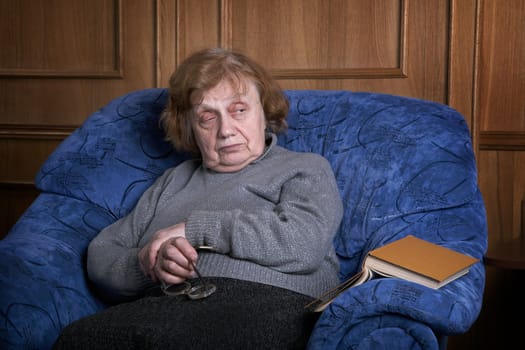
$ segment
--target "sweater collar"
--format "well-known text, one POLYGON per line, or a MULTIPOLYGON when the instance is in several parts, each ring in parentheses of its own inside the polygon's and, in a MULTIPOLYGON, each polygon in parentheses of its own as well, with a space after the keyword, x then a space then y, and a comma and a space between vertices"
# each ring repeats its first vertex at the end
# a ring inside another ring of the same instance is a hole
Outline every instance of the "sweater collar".
POLYGON ((270 132, 266 132, 265 139, 265 147, 263 153, 256 159, 252 162, 249 164, 253 164, 258 162, 265 158, 268 153, 269 153, 271 149, 273 149, 277 142, 277 137, 274 133, 270 132))

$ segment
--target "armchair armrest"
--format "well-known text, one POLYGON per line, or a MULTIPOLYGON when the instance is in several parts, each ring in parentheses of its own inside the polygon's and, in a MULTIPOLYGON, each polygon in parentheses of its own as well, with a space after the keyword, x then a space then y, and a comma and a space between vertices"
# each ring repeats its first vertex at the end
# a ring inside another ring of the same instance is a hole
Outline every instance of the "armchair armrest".
MULTIPOLYGON (((315 337, 310 338, 308 349, 339 349, 343 350, 354 349, 382 349, 386 350, 399 349, 411 349, 415 350, 424 349, 430 349, 434 350, 441 349, 440 345, 434 333, 430 327, 422 323, 402 316, 391 314, 370 316, 363 319, 357 324, 352 325, 346 324, 342 332, 342 338, 331 337, 325 337, 321 338, 315 337)), ((333 328, 325 331, 332 332, 333 328)))
POLYGON ((103 304, 90 292, 84 268, 85 250, 90 240, 108 219, 107 212, 88 202, 55 194, 45 194, 40 195, 4 239, 0 243, 0 322, 0 348, 31 348, 46 349, 51 347, 62 328, 73 321, 102 309, 103 304))
POLYGON ((464 333, 474 323, 481 309, 484 283, 484 265, 480 262, 473 266, 467 275, 437 290, 395 278, 379 278, 347 290, 331 303, 321 316, 313 332, 309 342, 309 349, 329 349, 369 348, 369 345, 374 345, 373 349, 397 349, 416 348, 432 350, 439 349, 439 337, 464 333))

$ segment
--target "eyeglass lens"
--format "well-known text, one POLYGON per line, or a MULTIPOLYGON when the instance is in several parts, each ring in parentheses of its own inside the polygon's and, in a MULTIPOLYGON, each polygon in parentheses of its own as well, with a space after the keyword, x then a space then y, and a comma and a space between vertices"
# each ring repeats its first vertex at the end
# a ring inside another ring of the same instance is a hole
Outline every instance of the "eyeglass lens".
POLYGON ((163 292, 167 295, 173 296, 186 294, 191 300, 201 299, 205 298, 213 294, 216 290, 216 286, 213 284, 205 281, 193 262, 191 262, 193 268, 196 272, 198 277, 198 283, 192 286, 190 282, 186 281, 182 283, 178 284, 165 284, 163 281, 161 284, 161 288, 163 292))

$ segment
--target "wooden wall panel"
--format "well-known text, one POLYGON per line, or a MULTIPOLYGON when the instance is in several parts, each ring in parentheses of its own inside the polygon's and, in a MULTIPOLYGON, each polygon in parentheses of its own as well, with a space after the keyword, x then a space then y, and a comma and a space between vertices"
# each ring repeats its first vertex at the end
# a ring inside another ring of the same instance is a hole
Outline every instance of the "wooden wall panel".
POLYGON ((3 15, 0 24, 0 40, 7 49, 0 56, 0 76, 34 76, 97 77, 120 77, 122 55, 120 35, 122 30, 119 25, 121 4, 117 0, 94 0, 87 2, 64 0, 22 0, 14 1, 2 0, 0 4, 0 11, 3 15))
POLYGON ((479 156, 479 180, 482 193, 486 202, 489 230, 489 244, 499 241, 509 241, 513 238, 519 237, 522 233, 522 202, 525 198, 525 152, 521 151, 480 151, 479 156))
POLYGON ((525 2, 521 0, 482 0, 481 43, 480 64, 479 99, 480 123, 481 131, 525 131, 525 15, 525 2))
POLYGON ((267 1, 247 0, 232 1, 232 37, 224 44, 248 51, 254 54, 280 77, 314 78, 325 79, 333 76, 337 78, 367 76, 371 77, 403 76, 402 66, 405 41, 404 30, 404 20, 406 12, 402 1, 356 1, 342 0, 334 1, 312 0, 293 0, 289 1, 271 0, 267 1))
POLYGON ((480 2, 479 35, 480 47, 477 92, 477 114, 480 132, 479 141, 480 150, 478 160, 482 191, 486 200, 489 225, 489 245, 499 241, 506 241, 521 235, 521 223, 523 219, 520 205, 525 198, 524 154, 525 146, 525 31, 523 30, 525 22, 525 2, 518 0, 486 0, 480 2))
MULTIPOLYGON (((224 9, 223 1, 215 0, 201 0, 197 1, 191 0, 178 0, 177 35, 177 65, 191 53, 197 50, 212 47, 220 46, 221 36, 223 33, 220 28, 231 20, 227 15, 224 9)), ((171 70, 175 69, 174 65, 171 70)))
POLYGON ((246 52, 271 69, 280 80, 283 87, 293 89, 347 89, 357 91, 376 91, 417 97, 447 103, 449 36, 449 3, 445 1, 426 2, 403 0, 398 1, 378 0, 364 2, 359 0, 333 1, 310 0, 306 1, 292 0, 283 2, 277 0, 261 2, 256 0, 248 1, 224 0, 225 12, 230 13, 231 23, 223 26, 223 45, 246 52))
POLYGON ((473 137, 473 145, 476 152, 479 144, 477 135, 479 130, 478 121, 476 117, 476 97, 473 93, 477 77, 476 72, 478 61, 478 24, 479 11, 478 0, 455 0, 451 2, 450 15, 451 19, 450 34, 450 48, 449 65, 448 104, 459 111, 465 118, 471 130, 473 137))
POLYGON ((100 0, 92 3, 80 0, 62 1, 27 0, 23 9, 18 8, 19 2, 1 0, 0 23, 13 23, 12 17, 27 17, 20 24, 37 23, 33 30, 19 29, 9 44, 10 50, 2 50, 0 62, 0 124, 76 125, 80 124, 88 114, 105 104, 111 99, 128 91, 157 85, 156 63, 155 8, 153 1, 132 1, 100 0), (13 51, 22 53, 33 52, 34 58, 24 58, 15 65, 13 51), (43 31, 43 36, 32 37, 32 31, 43 31), (99 30, 91 29, 96 27, 104 28, 99 30), (102 51, 92 52, 93 48, 102 51))

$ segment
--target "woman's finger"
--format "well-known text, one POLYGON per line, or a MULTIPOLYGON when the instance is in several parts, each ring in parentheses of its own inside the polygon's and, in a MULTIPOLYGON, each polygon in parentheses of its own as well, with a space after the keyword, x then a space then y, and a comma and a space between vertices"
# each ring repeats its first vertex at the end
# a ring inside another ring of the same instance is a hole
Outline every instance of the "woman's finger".
POLYGON ((195 250, 184 237, 178 237, 167 241, 161 246, 155 267, 155 273, 158 279, 165 281, 167 283, 179 283, 188 278, 193 277, 194 274, 191 262, 196 261, 197 254, 195 250))

